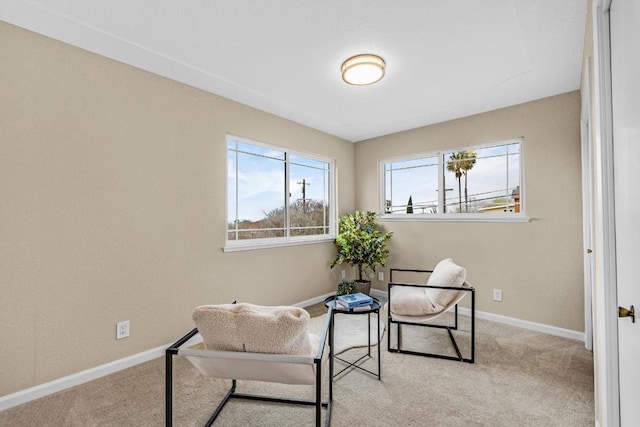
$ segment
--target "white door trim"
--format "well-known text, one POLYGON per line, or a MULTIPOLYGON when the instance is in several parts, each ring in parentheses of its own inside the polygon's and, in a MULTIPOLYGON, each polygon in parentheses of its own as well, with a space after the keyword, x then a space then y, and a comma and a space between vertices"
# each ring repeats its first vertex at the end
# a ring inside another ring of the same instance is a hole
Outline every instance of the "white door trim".
POLYGON ((620 426, 618 349, 617 328, 617 299, 615 245, 615 233, 612 124, 611 92, 610 40, 609 13, 612 0, 594 0, 593 5, 594 81, 593 105, 594 117, 592 129, 594 140, 594 222, 595 261, 594 330, 594 368, 596 421, 604 427, 620 426))
POLYGON ((591 106, 590 93, 592 60, 590 56, 585 62, 581 90, 582 103, 581 120, 581 146, 583 213, 583 259, 584 281, 584 314, 585 332, 584 336, 585 348, 591 351, 593 350, 593 267, 593 256, 592 252, 593 246, 593 187, 592 182, 593 166, 591 150, 591 106))

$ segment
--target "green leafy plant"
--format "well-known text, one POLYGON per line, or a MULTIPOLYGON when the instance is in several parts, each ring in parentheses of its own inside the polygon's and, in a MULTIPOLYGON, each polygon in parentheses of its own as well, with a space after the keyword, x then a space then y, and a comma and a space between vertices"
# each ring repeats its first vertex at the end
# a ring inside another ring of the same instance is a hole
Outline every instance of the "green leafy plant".
POLYGON ((338 283, 336 295, 340 296, 341 295, 353 294, 359 292, 359 288, 357 283, 352 280, 343 279, 338 283))
POLYGON ((331 269, 345 262, 352 266, 357 267, 359 280, 362 282, 364 274, 368 271, 374 272, 378 266, 384 266, 389 252, 385 246, 392 236, 392 232, 382 233, 377 227, 377 213, 369 211, 365 212, 356 211, 355 213, 341 216, 339 220, 339 233, 335 240, 338 251, 335 259, 331 265, 331 269))

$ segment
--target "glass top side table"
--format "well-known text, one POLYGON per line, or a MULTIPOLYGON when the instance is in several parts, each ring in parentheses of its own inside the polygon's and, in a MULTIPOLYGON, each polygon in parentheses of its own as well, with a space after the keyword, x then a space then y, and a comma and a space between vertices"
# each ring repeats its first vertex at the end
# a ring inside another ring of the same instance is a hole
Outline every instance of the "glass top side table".
POLYGON ((359 308, 353 309, 349 309, 338 304, 336 296, 329 296, 324 302, 326 307, 329 309, 331 318, 329 332, 330 354, 330 372, 331 378, 335 378, 344 372, 350 369, 358 369, 376 377, 379 381, 381 378, 381 359, 380 342, 377 343, 377 373, 360 366, 366 361, 372 358, 371 353, 371 326, 370 317, 372 312, 377 315, 377 338, 379 341, 380 333, 380 303, 375 297, 369 308, 365 309, 359 308), (367 353, 363 355, 354 361, 348 361, 334 354, 335 320, 335 315, 363 315, 367 315, 368 326, 367 353), (335 358, 346 365, 343 369, 334 374, 334 362, 335 358))

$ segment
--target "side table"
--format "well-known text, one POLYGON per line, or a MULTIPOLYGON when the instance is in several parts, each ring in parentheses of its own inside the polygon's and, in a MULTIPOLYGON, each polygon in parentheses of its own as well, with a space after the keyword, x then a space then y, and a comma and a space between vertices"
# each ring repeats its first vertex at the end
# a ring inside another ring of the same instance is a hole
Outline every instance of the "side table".
POLYGON ((377 343, 377 373, 360 366, 367 360, 371 358, 371 328, 370 317, 372 312, 377 315, 377 338, 379 341, 380 333, 380 302, 374 297, 370 308, 365 310, 359 309, 348 309, 337 303, 336 296, 329 296, 324 302, 329 311, 331 318, 329 332, 330 356, 330 373, 333 379, 348 369, 356 368, 374 376, 379 380, 381 379, 381 359, 380 342, 377 343), (368 327, 367 353, 363 355, 354 361, 348 361, 334 354, 335 315, 362 315, 367 314, 368 327), (347 366, 334 375, 334 359, 336 359, 347 365, 347 366))

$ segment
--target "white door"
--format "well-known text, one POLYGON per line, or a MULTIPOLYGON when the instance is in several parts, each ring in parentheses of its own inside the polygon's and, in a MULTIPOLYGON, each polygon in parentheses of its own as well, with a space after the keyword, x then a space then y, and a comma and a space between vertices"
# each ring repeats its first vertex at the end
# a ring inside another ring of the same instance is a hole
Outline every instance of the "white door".
MULTIPOLYGON (((616 266, 618 306, 629 309, 632 305, 640 316, 640 271, 636 267, 640 261, 640 0, 613 0, 610 10, 612 114, 613 128, 616 266)), ((618 346, 620 401, 620 420, 623 427, 640 425, 640 349, 640 317, 633 323, 630 317, 618 318, 618 346)))

